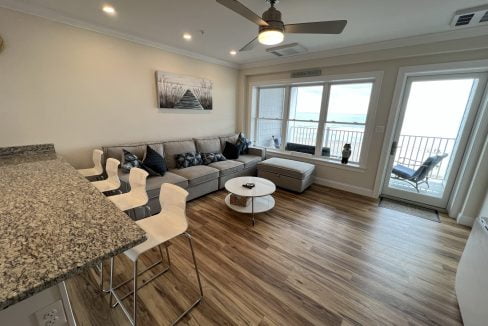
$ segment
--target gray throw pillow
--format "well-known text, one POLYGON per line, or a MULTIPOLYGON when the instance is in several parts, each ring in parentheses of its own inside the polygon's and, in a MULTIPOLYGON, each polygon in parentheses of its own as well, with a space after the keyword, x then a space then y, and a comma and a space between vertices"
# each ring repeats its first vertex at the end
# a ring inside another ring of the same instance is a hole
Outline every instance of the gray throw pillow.
POLYGON ((219 153, 201 153, 202 160, 204 165, 207 165, 212 163, 221 161, 225 161, 226 159, 223 154, 219 153))
POLYGON ((179 169, 185 168, 193 166, 202 165, 203 163, 200 153, 197 153, 189 152, 187 153, 177 154, 175 155, 176 167, 179 169))

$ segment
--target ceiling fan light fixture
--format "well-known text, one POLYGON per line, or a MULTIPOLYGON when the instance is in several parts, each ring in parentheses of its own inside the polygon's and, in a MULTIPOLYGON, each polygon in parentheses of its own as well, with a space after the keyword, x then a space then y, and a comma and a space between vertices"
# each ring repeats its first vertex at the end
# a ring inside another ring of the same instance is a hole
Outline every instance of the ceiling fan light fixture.
POLYGON ((258 36, 258 39, 259 43, 266 45, 275 45, 280 43, 283 42, 284 38, 284 34, 281 30, 277 30, 268 29, 261 31, 258 36))

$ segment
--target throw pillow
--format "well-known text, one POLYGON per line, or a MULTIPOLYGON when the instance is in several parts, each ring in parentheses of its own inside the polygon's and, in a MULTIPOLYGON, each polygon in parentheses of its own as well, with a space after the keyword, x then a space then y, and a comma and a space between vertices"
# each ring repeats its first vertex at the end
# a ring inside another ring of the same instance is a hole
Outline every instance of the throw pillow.
POLYGON ((128 151, 124 149, 123 150, 123 163, 121 166, 124 171, 129 172, 132 168, 136 167, 140 168, 142 164, 140 163, 142 163, 137 157, 137 156, 128 151))
MULTIPOLYGON (((150 169, 155 173, 158 175, 163 176, 167 170, 166 164, 165 161, 161 155, 156 151, 149 146, 147 146, 146 151, 146 155, 142 163, 143 163, 144 169, 150 169)), ((150 172, 146 170, 149 174, 150 172)))
POLYGON ((176 167, 179 169, 185 168, 193 166, 202 165, 202 158, 200 154, 201 153, 197 153, 190 152, 186 153, 178 154, 175 155, 176 167))
POLYGON ((242 148, 242 144, 238 145, 237 144, 233 144, 227 141, 224 148, 223 153, 224 157, 227 159, 236 159, 238 158, 242 148))
POLYGON ((226 159, 224 155, 220 153, 201 153, 202 160, 204 165, 207 165, 216 162, 221 161, 225 161, 226 159))
POLYGON ((240 151, 240 154, 248 154, 249 150, 249 146, 251 145, 251 141, 250 141, 246 138, 242 132, 241 132, 238 137, 237 142, 236 140, 236 145, 240 145, 242 147, 240 151))

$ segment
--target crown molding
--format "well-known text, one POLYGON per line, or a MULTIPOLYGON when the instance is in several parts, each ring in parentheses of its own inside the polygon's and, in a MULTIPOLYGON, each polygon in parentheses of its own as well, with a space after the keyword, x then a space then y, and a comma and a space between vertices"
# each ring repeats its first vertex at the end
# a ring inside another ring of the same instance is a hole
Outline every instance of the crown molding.
MULTIPOLYGON (((444 32, 424 34, 415 36, 389 40, 346 47, 318 51, 291 57, 286 57, 262 60, 252 61, 240 64, 239 67, 242 70, 255 68, 266 67, 283 64, 333 57, 345 55, 365 53, 374 51, 385 50, 421 45, 445 41, 449 41, 488 35, 488 26, 465 28, 444 32)), ((458 49, 461 50, 471 50, 488 48, 488 43, 481 44, 477 47, 473 47, 468 49, 458 49)))
POLYGON ((0 0, 0 7, 27 14, 39 17, 56 22, 87 30, 127 41, 173 53, 209 63, 220 65, 236 69, 238 69, 240 65, 234 63, 182 49, 167 45, 163 43, 151 41, 137 36, 126 33, 123 33, 110 28, 105 27, 65 16, 53 10, 32 5, 13 0, 0 0))
MULTIPOLYGON (((317 51, 291 57, 276 58, 270 59, 259 59, 255 61, 250 61, 238 64, 168 45, 160 42, 156 42, 130 34, 117 31, 116 30, 65 16, 53 10, 13 0, 0 0, 0 7, 35 16, 60 23, 83 29, 146 46, 162 50, 171 53, 184 56, 205 62, 242 70, 265 67, 275 66, 283 64, 335 57, 344 55, 359 54, 375 51, 386 50, 453 40, 483 36, 488 35, 488 26, 464 28, 444 32, 425 34, 415 36, 370 43, 338 48, 317 51)), ((488 43, 466 49, 458 49, 458 51, 468 50, 483 49, 488 48, 488 43)))

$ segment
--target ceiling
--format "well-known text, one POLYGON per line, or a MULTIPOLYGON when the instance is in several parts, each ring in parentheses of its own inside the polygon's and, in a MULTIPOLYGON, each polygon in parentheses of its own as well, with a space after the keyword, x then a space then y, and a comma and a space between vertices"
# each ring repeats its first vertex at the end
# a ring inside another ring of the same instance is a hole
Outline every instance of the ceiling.
MULTIPOLYGON (((228 52, 233 49, 238 50, 257 35, 257 26, 219 4, 214 0, 110 0, 104 1, 90 0, 0 0, 0 5, 21 7, 33 13, 44 13, 81 22, 133 38, 184 50, 233 63, 240 64, 272 59, 274 56, 265 52, 265 47, 261 44, 251 51, 231 56, 228 52), (110 17, 100 10, 104 4, 111 4, 118 14, 110 17), (181 37, 184 32, 191 33, 193 37, 191 41, 186 41, 181 37)), ((294 23, 329 20, 348 19, 348 24, 341 35, 308 35, 302 34, 286 35, 284 44, 298 42, 307 48, 309 52, 315 52, 426 34, 450 31, 450 22, 455 11, 488 3, 488 0, 355 0, 282 0, 276 5, 283 15, 284 23, 294 23)), ((265 0, 241 0, 242 3, 260 15, 269 7, 265 0)))

